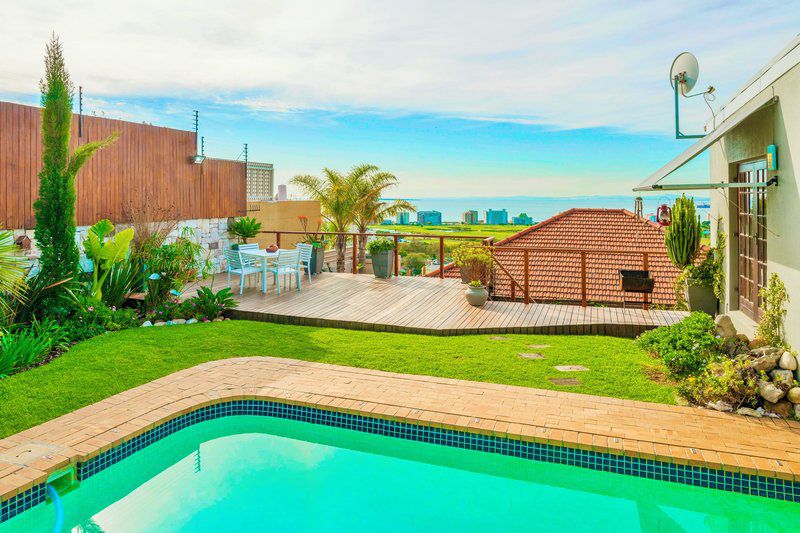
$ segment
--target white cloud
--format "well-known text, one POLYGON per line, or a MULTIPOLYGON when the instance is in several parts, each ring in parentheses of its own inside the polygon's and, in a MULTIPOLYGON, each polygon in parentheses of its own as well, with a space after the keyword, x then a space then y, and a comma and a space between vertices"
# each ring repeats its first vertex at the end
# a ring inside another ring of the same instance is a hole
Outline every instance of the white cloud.
MULTIPOLYGON (((668 132, 672 125, 672 105, 667 72, 673 56, 690 48, 701 60, 701 85, 715 84, 721 103, 795 35, 800 24, 800 1, 780 2, 663 1, 597 2, 506 1, 502 3, 473 1, 335 1, 225 2, 201 0, 187 1, 70 2, 62 0, 19 2, 3 0, 0 45, 5 52, 0 69, 0 93, 35 93, 41 72, 43 45, 52 30, 62 37, 73 78, 97 98, 121 95, 184 96, 245 104, 257 111, 285 113, 306 109, 338 109, 436 113, 479 119, 550 125, 560 128, 604 126, 627 130, 668 132)), ((686 103, 686 130, 699 129, 708 112, 700 101, 686 103)))

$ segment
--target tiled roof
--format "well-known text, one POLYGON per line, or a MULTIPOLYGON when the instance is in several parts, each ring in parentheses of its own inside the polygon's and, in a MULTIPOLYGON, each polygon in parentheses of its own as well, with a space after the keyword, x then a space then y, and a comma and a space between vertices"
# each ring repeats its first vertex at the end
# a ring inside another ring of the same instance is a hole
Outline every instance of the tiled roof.
MULTIPOLYGON (((636 252, 649 252, 648 259, 650 274, 656 281, 650 301, 655 304, 674 305, 674 282, 679 273, 667 257, 662 228, 658 224, 636 217, 632 212, 622 209, 573 208, 498 242, 495 246, 524 247, 550 250, 529 252, 530 293, 532 298, 539 301, 576 301, 581 299, 581 276, 580 253, 554 250, 562 249, 603 250, 618 250, 636 252)), ((624 297, 628 302, 642 301, 639 294, 625 294, 620 290, 619 269, 642 269, 642 253, 623 254, 589 253, 586 260, 587 282, 587 299, 594 302, 609 303, 621 303, 624 297)), ((522 283, 524 267, 523 251, 495 249, 495 258, 514 278, 522 283)), ((511 284, 508 275, 500 268, 495 268, 495 294, 502 297, 511 297, 511 284)), ((458 278, 461 274, 456 266, 445 266, 445 277, 458 278)), ((439 275, 437 270, 427 275, 439 275)), ((517 288, 517 296, 521 297, 521 291, 517 288)))

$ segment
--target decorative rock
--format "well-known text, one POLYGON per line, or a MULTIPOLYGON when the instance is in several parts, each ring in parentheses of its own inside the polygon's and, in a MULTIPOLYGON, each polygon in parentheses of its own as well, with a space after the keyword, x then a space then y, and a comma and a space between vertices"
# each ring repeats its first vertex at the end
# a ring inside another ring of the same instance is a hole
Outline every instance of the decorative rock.
POLYGON ((141 327, 149 327, 153 326, 152 322, 148 320, 141 324, 141 327))
POLYGON ((721 400, 710 404, 709 402, 708 407, 715 410, 723 412, 729 412, 733 411, 733 407, 728 403, 721 400))
POLYGON ((167 326, 171 326, 173 325, 173 321, 172 320, 168 320, 166 323, 167 326))
POLYGON ((781 368, 792 371, 796 370, 798 368, 797 359, 790 352, 786 351, 781 355, 778 363, 781 368))
POLYGON ((185 322, 187 325, 196 323, 198 322, 195 318, 191 318, 187 320, 185 322))
POLYGON ((768 345, 764 339, 757 338, 752 340, 751 340, 749 344, 750 349, 755 349, 763 347, 768 345))
POLYGON ((788 418, 792 416, 793 410, 793 406, 791 402, 784 400, 782 400, 776 403, 765 402, 765 407, 767 411, 779 415, 784 418, 788 418))
POLYGON ((751 354, 756 356, 767 355, 772 355, 776 354, 780 355, 780 349, 770 346, 759 346, 761 347, 751 348, 751 354))
POLYGON ((228 317, 224 318, 224 321, 228 321, 232 320, 228 317))
POLYGON ((780 357, 778 354, 764 354, 759 356, 751 361, 751 366, 754 370, 759 371, 767 372, 775 368, 777 364, 780 357))
POLYGON ((538 360, 546 358, 540 353, 518 353, 518 356, 525 359, 534 360, 538 360))
POLYGON ((762 380, 758 380, 758 390, 760 395, 766 400, 770 402, 775 403, 779 400, 784 396, 785 392, 779 388, 774 384, 766 380, 760 379, 762 380))
POLYGON ((718 335, 723 338, 733 337, 737 335, 735 327, 731 319, 728 315, 724 314, 720 314, 715 318, 716 326, 716 330, 718 335))
POLYGON ((762 418, 762 413, 756 410, 750 408, 744 407, 737 409, 736 413, 741 415, 754 417, 758 418, 762 418))
POLYGON ((157 327, 161 326, 165 326, 167 325, 166 322, 162 321, 158 321, 153 324, 153 325, 157 327))
POLYGON ((800 404, 800 387, 791 387, 787 393, 786 397, 791 403, 796 404, 800 404))
POLYGON ((794 416, 796 419, 800 419, 800 405, 794 405, 794 416))
POLYGON ((562 372, 581 371, 589 371, 589 368, 579 365, 564 365, 560 366, 555 366, 554 368, 562 372))
POLYGON ((792 371, 788 370, 779 369, 775 369, 768 374, 771 379, 775 385, 783 389, 783 390, 787 390, 792 387, 793 381, 793 375, 792 371))
POLYGON ((184 319, 174 319, 172 322, 173 325, 181 325, 186 323, 186 320, 184 319))
POLYGON ((223 318, 219 317, 214 319, 213 318, 212 322, 222 322, 223 320, 223 318))

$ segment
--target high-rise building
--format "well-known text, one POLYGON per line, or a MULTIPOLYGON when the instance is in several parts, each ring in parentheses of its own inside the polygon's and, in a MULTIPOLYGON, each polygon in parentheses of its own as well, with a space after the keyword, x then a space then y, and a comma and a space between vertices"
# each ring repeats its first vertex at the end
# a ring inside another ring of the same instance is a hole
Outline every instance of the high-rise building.
POLYGON ((526 225, 528 226, 533 225, 533 219, 526 214, 528 213, 520 213, 520 215, 512 218, 512 223, 515 225, 526 225))
POLYGON ((478 224, 479 222, 479 216, 477 210, 466 210, 462 215, 462 222, 469 225, 478 224))
POLYGON ((402 211, 404 212, 399 213, 396 218, 396 224, 401 225, 406 225, 410 224, 410 213, 406 211, 402 211))
POLYGON ((442 216, 441 212, 433 210, 428 211, 421 211, 417 212, 417 223, 420 225, 442 225, 442 216))
POLYGON ((490 209, 486 211, 486 224, 497 225, 504 225, 508 224, 508 214, 506 209, 498 210, 494 210, 490 209))

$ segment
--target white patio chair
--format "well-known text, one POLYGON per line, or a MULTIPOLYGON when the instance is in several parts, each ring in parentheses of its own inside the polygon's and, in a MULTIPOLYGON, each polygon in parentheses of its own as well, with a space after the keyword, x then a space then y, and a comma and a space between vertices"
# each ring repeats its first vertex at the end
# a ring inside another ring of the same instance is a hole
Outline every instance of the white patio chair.
POLYGON ((303 243, 296 244, 296 248, 299 252, 300 257, 299 262, 300 268, 306 272, 308 277, 309 283, 310 285, 312 276, 311 269, 312 255, 314 252, 314 248, 311 244, 303 243))
POLYGON ((239 250, 223 250, 227 265, 227 286, 229 289, 231 282, 231 274, 238 274, 240 278, 240 294, 243 293, 245 278, 249 275, 263 273, 261 268, 257 266, 251 261, 247 259, 243 259, 239 250))
POLYGON ((291 288, 291 274, 295 275, 297 286, 297 290, 301 291, 301 272, 299 264, 300 254, 299 250, 279 250, 277 258, 274 267, 268 269, 274 276, 275 284, 277 288, 277 293, 280 294, 281 288, 279 277, 289 275, 290 285, 291 288))
POLYGON ((241 251, 254 250, 258 250, 260 246, 256 243, 252 243, 250 244, 239 244, 238 246, 238 250, 241 251))

